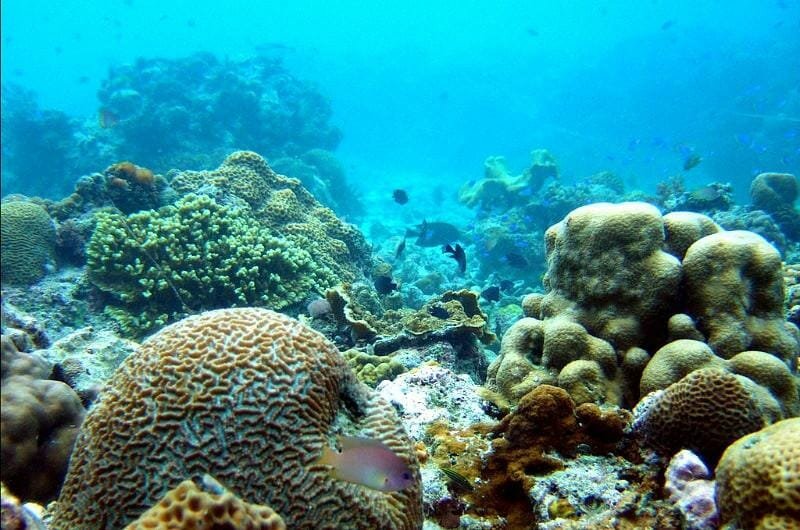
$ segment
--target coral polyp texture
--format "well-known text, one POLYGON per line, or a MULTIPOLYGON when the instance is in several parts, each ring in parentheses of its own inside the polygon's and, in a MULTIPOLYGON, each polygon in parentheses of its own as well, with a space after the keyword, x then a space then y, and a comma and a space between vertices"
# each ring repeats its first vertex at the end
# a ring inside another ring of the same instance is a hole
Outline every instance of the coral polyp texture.
POLYGON ((677 211, 664 216, 654 207, 645 203, 599 204, 577 208, 545 233, 548 270, 544 278, 546 293, 527 295, 521 303, 526 317, 516 322, 503 337, 500 354, 489 367, 486 385, 491 392, 512 404, 540 384, 558 384, 578 403, 594 402, 632 407, 644 394, 668 387, 699 368, 715 368, 740 379, 763 409, 761 416, 767 423, 799 413, 797 359, 800 348, 800 333, 795 325, 785 321, 783 269, 778 251, 758 235, 743 231, 725 231, 705 215, 677 211))
POLYGON ((53 222, 46 210, 40 205, 22 200, 9 200, 0 203, 0 278, 4 284, 29 285, 42 278, 45 273, 45 267, 54 257, 56 234, 53 222))
POLYGON ((249 504, 228 491, 213 493, 202 490, 192 480, 186 480, 165 494, 161 500, 132 523, 126 526, 124 530, 175 530, 198 529, 261 530, 285 530, 286 526, 282 518, 267 506, 249 504))
POLYGON ((204 195, 187 195, 173 205, 125 216, 113 213, 98 213, 97 226, 87 248, 87 265, 89 278, 96 286, 110 294, 117 307, 111 310, 129 333, 136 334, 173 321, 185 312, 229 306, 257 305, 277 309, 300 301, 312 292, 322 292, 337 281, 335 274, 317 261, 309 251, 274 233, 258 222, 246 208, 227 207, 204 195))
POLYGON ((743 350, 759 350, 771 353, 788 362, 797 357, 799 335, 796 327, 786 322, 783 312, 784 287, 780 253, 760 236, 748 231, 723 231, 700 239, 689 247, 683 262, 688 309, 700 322, 699 328, 707 337, 709 344, 720 357, 729 358, 743 350), (743 275, 747 276, 747 281, 742 281, 743 275))
POLYGON ((730 528, 755 529, 800 529, 800 417, 784 420, 741 438, 728 447, 716 467, 716 496, 722 523, 730 528))
POLYGON ((288 528, 412 529, 421 526, 422 516, 420 477, 414 449, 391 405, 357 380, 339 351, 323 336, 291 318, 258 307, 212 311, 187 318, 164 329, 146 340, 138 351, 129 356, 103 389, 98 404, 90 411, 79 436, 53 518, 52 528, 93 530, 119 528, 131 522, 187 477, 196 480, 208 472, 249 503, 268 505, 284 519, 288 528), (414 479, 412 486, 397 492, 382 492, 332 478, 316 461, 335 434, 343 432, 379 440, 397 454, 410 468, 414 479))

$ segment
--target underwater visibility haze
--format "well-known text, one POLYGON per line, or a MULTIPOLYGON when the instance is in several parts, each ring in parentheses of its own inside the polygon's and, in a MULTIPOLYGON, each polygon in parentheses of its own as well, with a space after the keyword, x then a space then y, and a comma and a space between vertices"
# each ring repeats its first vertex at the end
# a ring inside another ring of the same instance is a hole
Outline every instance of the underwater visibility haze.
POLYGON ((78 1, 2 1, 1 25, 2 499, 3 529, 287 528, 376 529, 641 529, 798 528, 800 476, 800 179, 800 3, 796 0, 409 2, 78 1))

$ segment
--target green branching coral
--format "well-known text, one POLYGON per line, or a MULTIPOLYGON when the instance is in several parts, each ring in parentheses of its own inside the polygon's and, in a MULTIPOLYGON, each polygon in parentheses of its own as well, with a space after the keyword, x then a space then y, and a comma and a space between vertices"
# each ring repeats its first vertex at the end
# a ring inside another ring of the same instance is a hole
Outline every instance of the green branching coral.
POLYGON ((140 333, 173 320, 188 312, 231 306, 259 306, 278 309, 299 301, 312 292, 322 292, 337 282, 334 274, 315 260, 307 251, 280 237, 276 237, 253 217, 248 209, 224 207, 207 196, 189 194, 172 206, 137 213, 127 217, 114 213, 98 213, 97 227, 87 248, 89 278, 99 288, 112 294, 121 303, 109 311, 133 334, 140 333))

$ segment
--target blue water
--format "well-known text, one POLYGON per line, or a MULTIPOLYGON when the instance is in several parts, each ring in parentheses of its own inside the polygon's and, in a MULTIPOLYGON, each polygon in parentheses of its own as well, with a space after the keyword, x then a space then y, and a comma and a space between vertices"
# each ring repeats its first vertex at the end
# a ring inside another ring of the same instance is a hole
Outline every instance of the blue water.
POLYGON ((109 68, 142 57, 178 58, 200 50, 238 59, 268 47, 281 56, 294 76, 313 81, 332 102, 333 121, 345 134, 336 154, 343 161, 349 179, 368 193, 399 187, 424 187, 435 181, 454 191, 465 181, 481 177, 486 156, 503 154, 516 173, 526 166, 531 148, 546 147, 557 157, 562 174, 568 179, 612 169, 631 186, 652 190, 657 182, 680 171, 686 152, 700 152, 704 162, 684 177, 697 186, 715 180, 733 182, 737 197, 744 199, 752 175, 765 170, 796 172, 800 169, 800 9, 798 1, 743 1, 382 2, 372 5, 362 2, 75 1, 5 0, 2 4, 2 81, 35 90, 42 108, 58 109, 74 116, 95 119, 98 108, 96 93, 109 68))

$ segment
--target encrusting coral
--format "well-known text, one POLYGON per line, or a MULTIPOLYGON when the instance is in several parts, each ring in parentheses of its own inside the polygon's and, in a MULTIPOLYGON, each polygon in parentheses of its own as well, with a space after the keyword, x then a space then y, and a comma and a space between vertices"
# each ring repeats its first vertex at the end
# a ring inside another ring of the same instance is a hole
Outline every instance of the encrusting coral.
POLYGON ((29 285, 42 278, 45 273, 45 267, 54 257, 56 233, 52 220, 45 209, 40 205, 22 200, 8 200, 0 203, 0 278, 4 284, 29 285))
POLYGON ((800 528, 800 417, 784 420, 741 438, 728 447, 716 467, 716 497, 722 523, 734 528, 767 530, 780 528, 790 530, 800 528))
POLYGON ((416 453, 391 405, 357 380, 342 356, 323 336, 288 317, 259 307, 212 311, 192 316, 165 328, 143 342, 139 350, 130 355, 104 388, 97 404, 88 414, 72 455, 69 471, 53 515, 52 529, 106 530, 125 526, 186 478, 198 479, 208 472, 247 501, 270 506, 284 519, 288 528, 418 529, 422 521, 421 487, 416 453), (414 484, 401 491, 383 492, 335 479, 315 463, 334 435, 343 433, 380 440, 410 467, 414 484))

